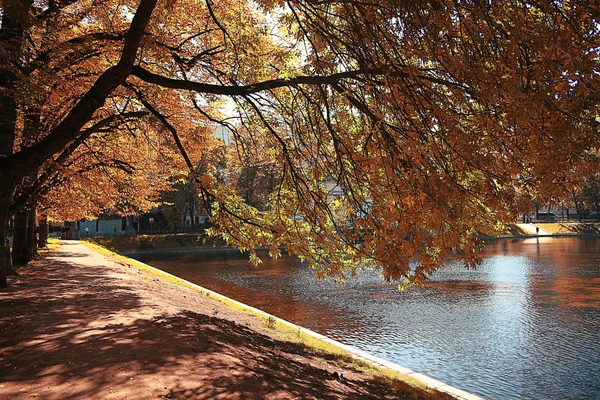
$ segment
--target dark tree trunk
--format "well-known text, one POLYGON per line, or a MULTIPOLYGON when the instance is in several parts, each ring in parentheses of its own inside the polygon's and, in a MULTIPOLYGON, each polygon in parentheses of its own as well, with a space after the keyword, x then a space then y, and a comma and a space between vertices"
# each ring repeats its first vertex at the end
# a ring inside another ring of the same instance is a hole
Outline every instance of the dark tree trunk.
MULTIPOLYGON (((148 22, 156 5, 157 0, 141 0, 128 30, 120 59, 117 64, 107 69, 71 109, 67 115, 42 139, 30 146, 13 153, 14 129, 16 119, 15 76, 5 69, 0 69, 0 151, 2 151, 0 159, 0 181, 3 185, 0 190, 0 247, 0 287, 6 287, 6 278, 11 268, 10 258, 4 250, 8 248, 5 240, 7 236, 6 227, 11 212, 10 208, 14 198, 14 190, 23 178, 33 170, 37 170, 43 163, 65 149, 75 139, 81 135, 81 129, 92 117, 96 110, 102 106, 112 91, 124 82, 131 73, 138 49, 148 22)), ((29 4, 18 1, 12 1, 2 6, 2 23, 0 29, 0 40, 3 50, 0 54, 0 65, 13 65, 13 68, 21 63, 21 44, 23 36, 23 22, 27 20, 29 4)), ((19 96, 26 95, 20 92, 19 96)))
POLYGON ((16 119, 16 102, 11 97, 0 92, 0 155, 9 155, 13 153, 14 137, 14 131, 16 119))
POLYGON ((26 264, 29 260, 26 253, 27 247, 27 215, 26 211, 20 211, 15 214, 14 223, 14 228, 12 252, 12 258, 14 265, 21 265, 26 264))
POLYGON ((572 191, 572 195, 575 206, 577 213, 578 222, 582 222, 582 211, 581 207, 574 190, 572 191))
MULTIPOLYGON (((34 104, 33 106, 22 107, 24 120, 23 139, 29 145, 35 142, 36 137, 39 135, 40 129, 40 110, 38 106, 34 104)), ((30 204, 35 204, 36 200, 29 200, 30 207, 27 211, 27 229, 26 252, 26 257, 29 261, 36 256, 37 252, 36 223, 36 206, 30 204)), ((29 182, 32 184, 38 179, 38 168, 31 170, 29 176, 25 178, 24 182, 29 182)))
POLYGON ((10 248, 8 244, 8 239, 6 235, 6 226, 3 226, 0 230, 0 266, 0 288, 7 288, 7 277, 9 273, 9 270, 12 270, 12 265, 10 252, 10 248))
POLYGON ((37 248, 36 225, 36 210, 34 206, 33 208, 27 211, 27 230, 26 253, 26 257, 30 260, 34 258, 37 253, 37 248))
MULTIPOLYGON (((0 64, 5 68, 0 68, 0 155, 9 157, 13 152, 17 114, 16 87, 18 79, 14 72, 21 61, 21 55, 24 27, 30 4, 26 2, 15 1, 2 3, 2 21, 0 31, 0 44, 3 50, 0 56, 0 64)), ((9 209, 16 183, 12 173, 3 170, 0 179, 3 187, 0 191, 0 288, 7 288, 7 277, 12 271, 12 262, 8 237, 8 223, 11 217, 9 209)))
POLYGON ((190 223, 190 227, 193 228, 195 224, 194 223, 194 209, 195 207, 192 196, 191 198, 190 196, 190 205, 189 209, 190 223))
POLYGON ((5 204, 0 203, 0 288, 7 288, 7 277, 12 268, 12 263, 10 251, 10 247, 8 243, 8 222, 10 218, 8 210, 8 202, 3 203, 5 204))
POLYGON ((15 136, 15 128, 17 115, 16 86, 18 79, 14 72, 15 68, 20 62, 20 58, 23 36, 23 23, 27 14, 28 6, 18 1, 14 1, 7 4, 3 4, 2 11, 2 22, 0 30, 0 43, 3 49, 0 59, 1 64, 4 68, 0 68, 0 155, 12 155, 15 136))
POLYGON ((40 218, 38 226, 38 236, 39 238, 37 243, 37 247, 39 248, 43 248, 47 247, 48 231, 47 216, 43 215, 40 218))

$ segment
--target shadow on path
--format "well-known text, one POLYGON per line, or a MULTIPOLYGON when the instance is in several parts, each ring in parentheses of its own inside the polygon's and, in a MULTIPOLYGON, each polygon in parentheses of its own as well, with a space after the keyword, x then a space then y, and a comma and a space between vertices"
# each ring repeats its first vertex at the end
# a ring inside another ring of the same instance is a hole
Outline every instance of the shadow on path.
POLYGON ((333 361, 299 345, 274 339, 238 323, 199 312, 177 309, 161 300, 187 291, 172 285, 161 289, 161 296, 153 302, 152 283, 134 270, 110 262, 80 245, 66 245, 22 272, 9 289, 0 292, 0 397, 67 399, 92 398, 203 398, 243 399, 288 398, 341 399, 402 398, 364 374, 343 370, 348 379, 342 382, 335 380, 331 372, 343 369, 333 361), (84 266, 78 259, 85 260, 84 266))

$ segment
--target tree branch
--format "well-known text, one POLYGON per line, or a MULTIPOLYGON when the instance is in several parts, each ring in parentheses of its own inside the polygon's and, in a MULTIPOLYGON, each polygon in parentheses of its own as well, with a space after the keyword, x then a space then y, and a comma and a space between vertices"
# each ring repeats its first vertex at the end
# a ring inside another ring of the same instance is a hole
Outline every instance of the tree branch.
POLYGON ((56 172, 58 166, 63 165, 70 155, 88 138, 94 133, 98 132, 115 122, 124 122, 131 118, 138 118, 149 114, 143 111, 112 115, 96 123, 82 131, 81 135, 68 146, 63 151, 54 161, 36 180, 34 184, 21 193, 18 197, 14 198, 9 208, 12 215, 19 211, 29 203, 33 197, 37 195, 44 186, 56 172))
POLYGON ((146 108, 151 113, 168 129, 171 134, 176 144, 190 171, 190 173, 195 174, 195 169, 178 135, 177 131, 169 121, 144 98, 143 94, 135 89, 130 85, 126 85, 135 92, 138 98, 146 108))
MULTIPOLYGON (((191 90, 199 93, 214 94, 232 96, 244 96, 268 90, 277 88, 294 86, 303 84, 314 85, 329 85, 334 84, 343 79, 353 79, 358 80, 365 76, 385 75, 384 71, 380 69, 370 70, 359 70, 343 72, 326 76, 301 76, 288 79, 276 79, 243 86, 228 86, 207 84, 196 82, 173 79, 155 74, 139 66, 135 66, 131 74, 146 82, 169 88, 178 89, 191 90)), ((405 74, 407 78, 410 75, 405 74)))
MULTIPOLYGON (((61 50, 67 49, 72 52, 74 47, 77 49, 91 44, 98 41, 120 41, 125 39, 125 33, 121 34, 110 34, 102 32, 97 32, 73 38, 64 42, 59 43, 43 51, 33 60, 26 66, 21 68, 24 74, 30 74, 36 70, 45 66, 48 61, 61 50)), ((96 53, 96 49, 88 49, 88 54, 96 53)), ((68 63, 69 66, 75 63, 68 63)))
POLYGON ((158 0, 141 0, 126 37, 124 46, 119 62, 105 71, 58 125, 43 139, 37 143, 9 156, 0 158, 0 170, 3 176, 11 180, 6 183, 14 187, 30 170, 38 168, 55 154, 59 152, 80 135, 81 128, 88 123, 98 109, 103 106, 107 98, 114 89, 125 82, 126 78, 130 75, 142 37, 158 0))
POLYGON ((55 2, 50 0, 48 8, 34 17, 41 21, 44 21, 51 18, 55 16, 62 11, 65 7, 77 2, 77 0, 66 0, 62 1, 55 2))

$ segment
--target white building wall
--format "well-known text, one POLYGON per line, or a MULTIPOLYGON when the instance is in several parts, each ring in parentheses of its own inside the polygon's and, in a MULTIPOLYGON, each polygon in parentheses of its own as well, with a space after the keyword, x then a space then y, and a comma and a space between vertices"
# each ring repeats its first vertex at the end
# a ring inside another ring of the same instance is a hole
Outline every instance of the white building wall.
POLYGON ((97 221, 95 220, 84 220, 80 221, 79 227, 79 231, 80 237, 86 237, 86 227, 89 229, 88 236, 102 236, 115 235, 115 232, 114 228, 116 228, 116 234, 121 234, 122 228, 122 219, 121 218, 117 219, 101 219, 97 221), (96 226, 98 228, 96 231, 96 226))

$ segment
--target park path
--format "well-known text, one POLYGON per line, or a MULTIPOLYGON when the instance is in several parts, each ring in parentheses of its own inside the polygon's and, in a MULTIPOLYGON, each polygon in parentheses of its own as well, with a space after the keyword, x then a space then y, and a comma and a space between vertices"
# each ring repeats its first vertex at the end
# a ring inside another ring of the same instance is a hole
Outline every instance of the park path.
POLYGON ((263 322, 250 315, 226 308, 216 299, 206 297, 190 289, 164 282, 146 272, 103 256, 77 241, 68 241, 19 271, 21 276, 10 279, 10 288, 0 291, 0 399, 157 399, 164 398, 223 399, 339 399, 404 398, 370 375, 348 369, 334 357, 320 354, 303 346, 280 340, 263 322), (343 373, 345 379, 340 381, 335 373, 343 373))

